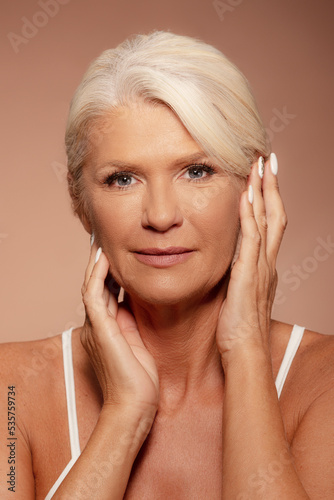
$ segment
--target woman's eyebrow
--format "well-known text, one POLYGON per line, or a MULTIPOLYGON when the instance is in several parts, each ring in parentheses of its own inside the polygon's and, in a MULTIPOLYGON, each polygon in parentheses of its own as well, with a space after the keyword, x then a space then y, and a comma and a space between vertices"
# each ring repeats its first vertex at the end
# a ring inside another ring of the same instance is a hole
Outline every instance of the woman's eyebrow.
POLYGON ((175 162, 173 163, 177 166, 181 164, 189 164, 197 162, 201 160, 209 159, 208 158, 208 157, 202 150, 191 155, 187 155, 180 158, 177 158, 175 162))
MULTIPOLYGON (((207 155, 202 151, 190 155, 186 155, 175 159, 171 162, 170 166, 177 166, 194 163, 202 160, 208 159, 207 155)), ((97 166, 98 169, 102 169, 106 167, 125 168, 140 169, 141 165, 127 161, 125 161, 114 159, 116 160, 110 160, 106 162, 97 166)))

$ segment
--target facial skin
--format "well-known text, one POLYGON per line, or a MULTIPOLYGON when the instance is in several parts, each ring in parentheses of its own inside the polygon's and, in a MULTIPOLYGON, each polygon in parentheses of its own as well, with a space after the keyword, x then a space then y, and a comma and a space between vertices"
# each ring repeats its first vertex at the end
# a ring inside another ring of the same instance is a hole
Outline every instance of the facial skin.
POLYGON ((236 182, 225 175, 203 152, 173 112, 162 104, 155 105, 139 101, 121 109, 103 120, 103 129, 99 131, 99 141, 95 144, 92 157, 85 167, 83 173, 89 209, 86 226, 89 231, 93 231, 96 239, 110 262, 110 269, 117 282, 134 298, 145 303, 172 305, 191 300, 203 300, 222 278, 228 269, 233 256, 239 230, 239 197, 246 184, 236 182), (150 250, 143 255, 142 251, 146 249, 165 249, 171 247, 183 247, 189 251, 178 255, 172 250, 173 256, 149 257, 150 250))

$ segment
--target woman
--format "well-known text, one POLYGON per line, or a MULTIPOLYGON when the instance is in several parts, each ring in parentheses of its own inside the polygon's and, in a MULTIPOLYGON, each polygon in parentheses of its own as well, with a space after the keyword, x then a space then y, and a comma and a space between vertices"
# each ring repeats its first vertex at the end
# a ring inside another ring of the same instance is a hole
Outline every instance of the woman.
POLYGON ((276 157, 271 151, 246 79, 218 50, 194 39, 157 31, 147 36, 138 36, 103 54, 91 65, 72 101, 66 136, 70 189, 74 210, 91 236, 91 251, 82 289, 86 318, 83 327, 43 341, 1 346, 2 394, 8 392, 9 411, 16 416, 6 427, 7 407, 3 416, 1 461, 2 479, 0 490, 2 498, 9 498, 13 487, 18 498, 141 499, 252 499, 256 498, 319 499, 333 498, 334 418, 333 338, 270 319, 277 278, 275 264, 287 217, 278 190, 276 157), (125 299, 117 298, 120 286, 125 299))

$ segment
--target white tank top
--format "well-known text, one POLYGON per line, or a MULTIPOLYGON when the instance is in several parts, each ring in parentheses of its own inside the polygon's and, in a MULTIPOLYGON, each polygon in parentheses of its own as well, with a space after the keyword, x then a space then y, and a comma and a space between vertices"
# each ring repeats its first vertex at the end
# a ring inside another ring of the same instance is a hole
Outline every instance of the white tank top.
MULTIPOLYGON (((71 452, 71 459, 54 484, 45 498, 45 500, 50 500, 80 455, 80 448, 75 396, 75 390, 72 351, 72 343, 71 339, 72 333, 72 328, 62 333, 63 362, 68 416, 69 431, 71 452)), ((275 383, 278 395, 280 397, 283 387, 291 365, 302 339, 305 328, 294 324, 290 337, 275 383)))

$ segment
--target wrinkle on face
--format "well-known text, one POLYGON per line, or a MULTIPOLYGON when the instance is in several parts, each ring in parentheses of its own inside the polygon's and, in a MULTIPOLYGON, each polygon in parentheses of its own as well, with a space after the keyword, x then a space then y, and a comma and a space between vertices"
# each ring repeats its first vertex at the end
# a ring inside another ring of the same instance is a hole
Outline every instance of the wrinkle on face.
POLYGON ((164 105, 151 105, 147 103, 138 103, 121 109, 104 119, 104 128, 90 162, 85 166, 84 175, 92 228, 111 265, 110 269, 117 282, 131 295, 152 304, 175 304, 199 295, 205 296, 216 286, 228 269, 233 256, 239 230, 239 201, 243 184, 225 175, 221 170, 204 182, 186 181, 181 175, 189 163, 211 162, 174 113, 164 105), (165 269, 159 269, 142 264, 136 258, 134 252, 141 248, 155 247, 164 248, 169 246, 183 246, 195 250, 188 261, 165 269), (102 181, 108 172, 125 169, 134 170, 138 182, 128 189, 122 190, 107 187, 102 181))

